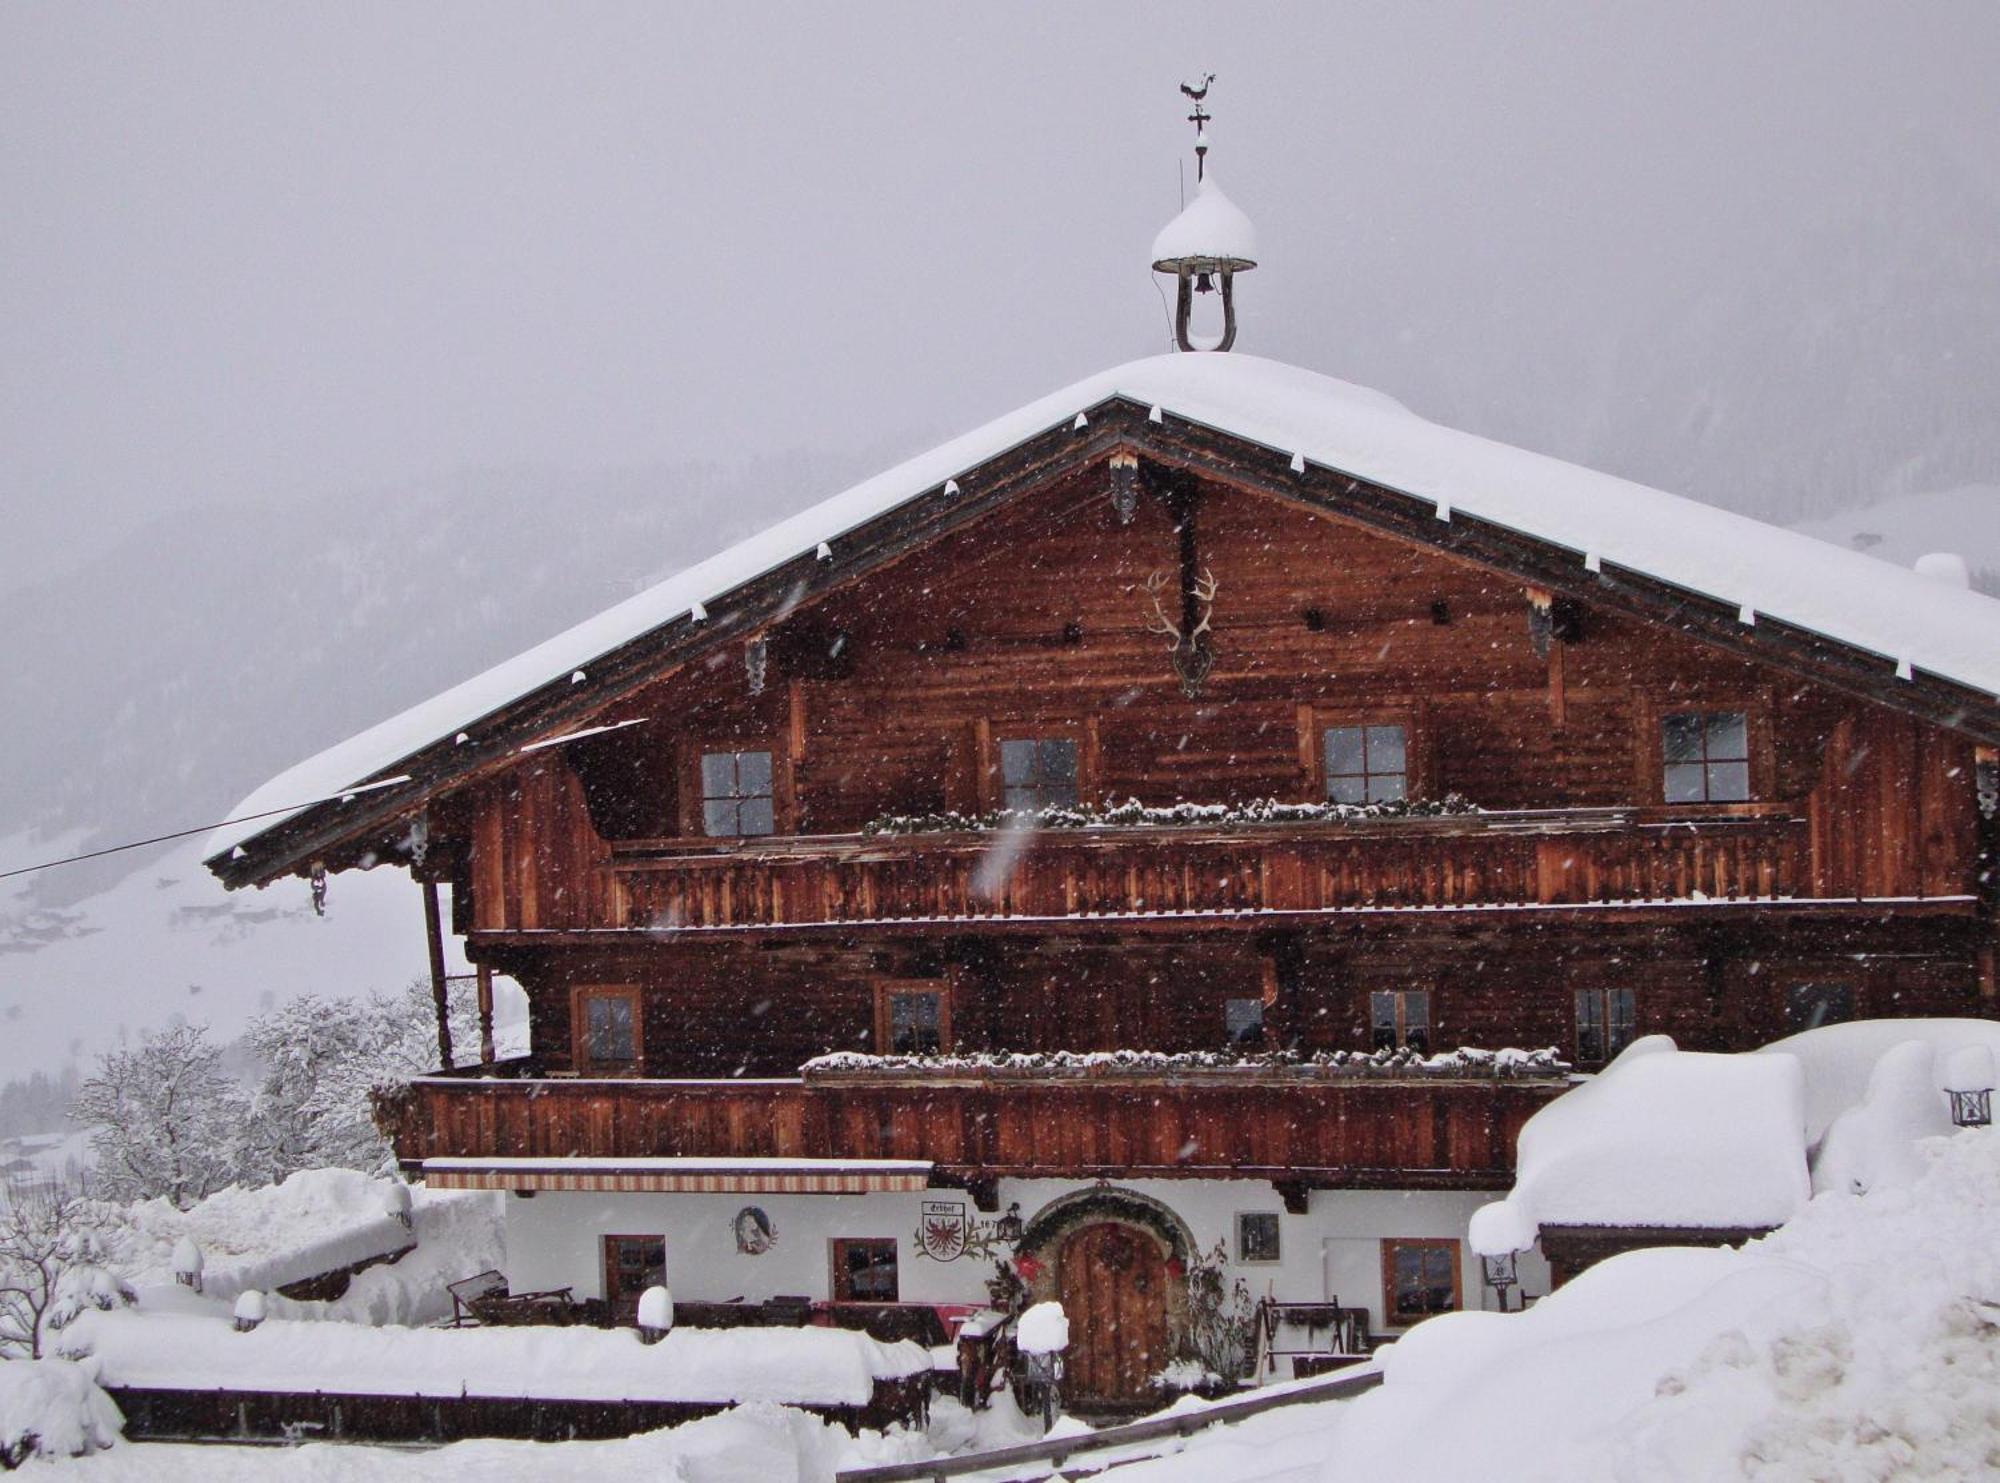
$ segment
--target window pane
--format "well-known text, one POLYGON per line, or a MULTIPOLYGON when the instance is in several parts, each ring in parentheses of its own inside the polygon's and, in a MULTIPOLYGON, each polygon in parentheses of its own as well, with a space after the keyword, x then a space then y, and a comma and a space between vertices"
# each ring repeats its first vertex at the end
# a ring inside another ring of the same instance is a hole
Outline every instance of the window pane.
POLYGON ((892 1241, 855 1241, 842 1242, 837 1264, 844 1279, 845 1293, 836 1295, 852 1301, 877 1302, 896 1302, 898 1295, 896 1249, 892 1241))
POLYGON ((1405 777, 1401 772, 1386 774, 1371 774, 1367 780, 1366 796, 1369 803, 1400 801, 1405 798, 1405 777))
POLYGON ((1033 786, 1008 786, 1005 790, 1003 802, 1005 809, 1034 812, 1040 805, 1040 794, 1033 786))
POLYGON ((1071 739, 1045 739, 1040 742, 1038 756, 1040 780, 1046 784, 1074 784, 1077 777, 1077 744, 1071 739))
POLYGON ((1388 992, 1375 992, 1370 995, 1371 1031, 1371 1047, 1376 1050, 1393 1049, 1397 1045, 1396 995, 1388 992))
POLYGON ((1663 793, 1665 801, 1671 803, 1704 801, 1705 795, 1705 768, 1699 763, 1674 763, 1665 768, 1663 793))
POLYGON ((704 797, 731 797, 735 791, 735 759, 732 753, 704 753, 702 757, 702 788, 704 797))
POLYGON ((1709 763, 1706 772, 1707 794, 1709 801, 1716 802, 1747 801, 1750 795, 1747 762, 1709 763))
POLYGON ((635 1059, 635 1039, 631 998, 624 995, 599 994, 586 996, 585 1007, 587 1057, 593 1063, 614 1063, 629 1062, 635 1059))
POLYGON ((1429 991, 1408 991, 1403 996, 1403 1008, 1406 1031, 1414 1032, 1420 1027, 1427 1032, 1430 1022, 1429 991))
POLYGON ((1400 773, 1405 771, 1405 734, 1402 725, 1368 727, 1366 737, 1368 771, 1372 773, 1400 773))
POLYGON ((747 799, 738 806, 738 832, 743 835, 764 835, 772 833, 774 829, 773 803, 769 796, 747 799))
POLYGON ((1361 774, 1365 769, 1363 730, 1358 727, 1336 727, 1327 729, 1324 740, 1325 756, 1325 770, 1329 777, 1344 774, 1361 774))
POLYGON ((1609 1006, 1607 1033, 1607 1052, 1612 1056, 1623 1050, 1632 1040, 1636 1025, 1636 1006, 1634 992, 1629 989, 1615 989, 1608 992, 1609 1006))
POLYGON ((1707 717, 1707 756, 1711 760, 1747 759, 1747 727, 1745 713, 1737 712, 1710 713, 1707 717))
POLYGON ((737 754, 737 790, 744 795, 769 795, 772 790, 772 775, 771 754, 766 751, 754 751, 737 754))
POLYGON ((1259 1212, 1244 1214, 1238 1217, 1238 1260, 1245 1262, 1274 1262, 1280 1260, 1280 1223, 1276 1213, 1259 1212))
POLYGON ((1576 1054, 1579 1061, 1589 1065, 1606 1059, 1602 1020, 1603 999, 1598 990, 1583 990, 1575 994, 1576 1032, 1576 1054))
POLYGON ((1263 1037, 1265 1004, 1258 998, 1232 998, 1225 1001, 1225 1031, 1227 1042, 1230 1046, 1253 1045, 1259 1043, 1263 1037))
POLYGON ((890 995, 889 1010, 892 1054, 933 1054, 941 1050, 941 1017, 939 995, 932 993, 904 993, 890 995))
POLYGON ((711 798, 703 801, 704 832, 711 837, 732 837, 739 833, 737 825, 737 804, 726 798, 711 798))
POLYGON ((1788 1032, 1795 1032, 1850 1020, 1853 1015, 1852 987, 1844 984, 1803 984, 1790 987, 1786 995, 1786 1016, 1788 1032))
POLYGON ((1662 717, 1662 739, 1663 759, 1667 764, 1701 761, 1702 755, 1704 717, 1697 713, 1681 713, 1662 717))
POLYGON ((1367 783, 1365 778, 1359 774, 1340 776, 1329 775, 1327 779, 1327 794, 1329 801, 1346 804, 1359 804, 1367 801, 1367 783))
POLYGON ((1003 782, 1007 784, 1028 784, 1034 782, 1037 750, 1035 741, 1028 739, 1002 740, 1000 745, 1003 782))

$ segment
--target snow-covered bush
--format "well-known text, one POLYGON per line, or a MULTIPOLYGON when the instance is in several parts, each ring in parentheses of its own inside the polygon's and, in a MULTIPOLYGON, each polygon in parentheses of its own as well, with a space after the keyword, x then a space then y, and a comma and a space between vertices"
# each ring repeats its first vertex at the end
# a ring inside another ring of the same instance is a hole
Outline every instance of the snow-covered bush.
POLYGON ((98 1191, 108 1199, 126 1201, 163 1197, 184 1209, 237 1179, 243 1134, 250 1121, 247 1099, 222 1067, 220 1051, 208 1041, 206 1027, 181 1023, 146 1035, 135 1049, 106 1053, 80 1090, 73 1116, 90 1127, 98 1191))
POLYGON ((63 1359, 45 1359, 0 1365, 0 1466, 11 1471, 31 1457, 76 1457, 114 1445, 123 1429, 123 1417, 116 1405, 97 1384, 86 1365, 63 1359))
MULTIPOLYGON (((398 992, 339 998, 305 995, 252 1020, 244 1040, 262 1069, 254 1094, 254 1116, 242 1163, 245 1177, 257 1183, 276 1182, 303 1168, 338 1167, 373 1172, 386 1168, 392 1153, 372 1117, 372 1094, 379 1088, 395 1086, 436 1066, 435 1012, 429 983, 419 979, 398 992)), ((476 1043, 477 1026, 469 995, 455 988, 449 1008, 457 1045, 476 1043)))
POLYGON ((1016 1339, 1017 1348, 1024 1354, 1057 1354, 1067 1349, 1070 1341, 1069 1321, 1061 1302, 1045 1301, 1030 1306, 1021 1316, 1017 1324, 1016 1339))
POLYGON ((103 1209, 77 1188, 59 1181, 13 1181, 0 1196, 0 1359, 40 1359, 46 1354, 51 1336, 88 1308, 108 1310, 135 1301, 131 1289, 110 1270, 98 1224, 103 1209))

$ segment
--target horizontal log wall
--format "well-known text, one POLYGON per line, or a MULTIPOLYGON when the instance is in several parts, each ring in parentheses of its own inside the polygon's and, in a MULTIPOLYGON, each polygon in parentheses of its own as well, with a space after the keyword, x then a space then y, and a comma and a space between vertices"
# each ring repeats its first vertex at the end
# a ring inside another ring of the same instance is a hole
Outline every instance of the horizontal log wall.
POLYGON ((1197 701, 1180 693, 1160 637, 1147 632, 1146 578, 1174 562, 1172 519, 1149 500, 1129 527, 1119 525, 1089 471, 828 598, 773 633, 764 690, 753 695, 740 653, 661 680, 608 717, 645 723, 535 754, 469 799, 472 912, 479 930, 731 924, 972 914, 1630 900, 1701 895, 1924 896, 1971 890, 1974 821, 1970 747, 1961 739, 1636 622, 1586 611, 1581 636, 1544 659, 1530 641, 1522 586, 1457 559, 1247 493, 1216 493, 1197 514, 1204 563, 1221 582, 1212 636, 1217 664, 1197 701), (606 843, 699 831, 693 760, 703 747, 771 750, 781 834, 839 835, 885 813, 988 806, 996 800, 995 747, 1009 733, 1074 736, 1084 763, 1083 796, 1220 802, 1318 796, 1318 727, 1345 719, 1395 719, 1409 728, 1412 788, 1505 809, 1649 806, 1660 801, 1659 716, 1670 709, 1743 709, 1750 717, 1755 796, 1807 825, 1540 843, 1514 837, 1389 835, 1193 855, 1136 835, 1109 853, 1044 841, 1021 870, 997 886, 947 851, 861 853, 829 844, 823 860, 678 861, 644 868, 606 843))
POLYGON ((394 1136, 399 1157, 409 1163, 432 1157, 708 1157, 930 1160, 948 1171, 978 1176, 1281 1177, 1357 1186, 1431 1181, 1481 1187, 1505 1179, 1521 1122, 1564 1087, 1558 1082, 1457 1081, 1194 1085, 1176 1081, 1121 1078, 1104 1082, 941 1081, 914 1085, 852 1085, 522 1081, 424 1081, 414 1084, 394 1136))

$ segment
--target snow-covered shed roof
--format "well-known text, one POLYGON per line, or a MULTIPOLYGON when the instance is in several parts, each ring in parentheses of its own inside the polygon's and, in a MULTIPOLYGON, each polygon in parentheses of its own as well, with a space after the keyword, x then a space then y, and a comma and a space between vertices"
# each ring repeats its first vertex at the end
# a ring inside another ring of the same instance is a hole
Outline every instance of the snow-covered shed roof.
POLYGON ((1519 1249, 1536 1227, 1584 1226, 1737 1229, 1775 1228, 1796 1213, 1810 1197, 1802 1068, 1793 1056, 1681 1052, 1667 1036, 1650 1036, 1634 1042, 1598 1076, 1534 1113, 1519 1133, 1516 1184, 1504 1203, 1481 1212, 1472 1236, 1476 1250, 1519 1249))
POLYGON ((645 636, 722 610, 731 592, 805 555, 831 556, 865 526, 921 498, 976 493, 975 471, 1054 429, 1086 426, 1086 412, 1120 400, 1148 409, 1154 422, 1191 425, 1278 453, 1296 470, 1324 468, 1434 504, 1440 521, 1471 517, 1570 552, 1586 571, 1622 568, 1714 599, 1739 612, 1745 625, 1773 619, 1878 657, 1907 681, 1922 671, 1991 696, 2000 695, 2000 602, 1930 580, 1870 557, 1674 495, 1425 421, 1385 395, 1307 370, 1240 354, 1171 354, 1131 362, 1070 385, 821 502, 538 645, 297 765, 255 791, 232 816, 266 815, 214 831, 204 846, 212 867, 239 883, 261 872, 229 868, 230 853, 316 803, 375 783, 390 797, 408 761, 434 748, 480 743, 482 723, 533 693, 588 683, 593 665, 645 636))

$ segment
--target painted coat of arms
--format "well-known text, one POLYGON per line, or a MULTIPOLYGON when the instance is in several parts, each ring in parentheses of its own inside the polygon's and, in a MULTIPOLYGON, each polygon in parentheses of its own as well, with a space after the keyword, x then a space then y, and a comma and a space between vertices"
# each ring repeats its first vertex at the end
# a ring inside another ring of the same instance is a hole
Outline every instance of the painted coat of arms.
POLYGON ((940 1262, 954 1261, 965 1253, 969 1232, 966 1206, 962 1201, 923 1201, 917 1242, 919 1249, 924 1256, 940 1262))

